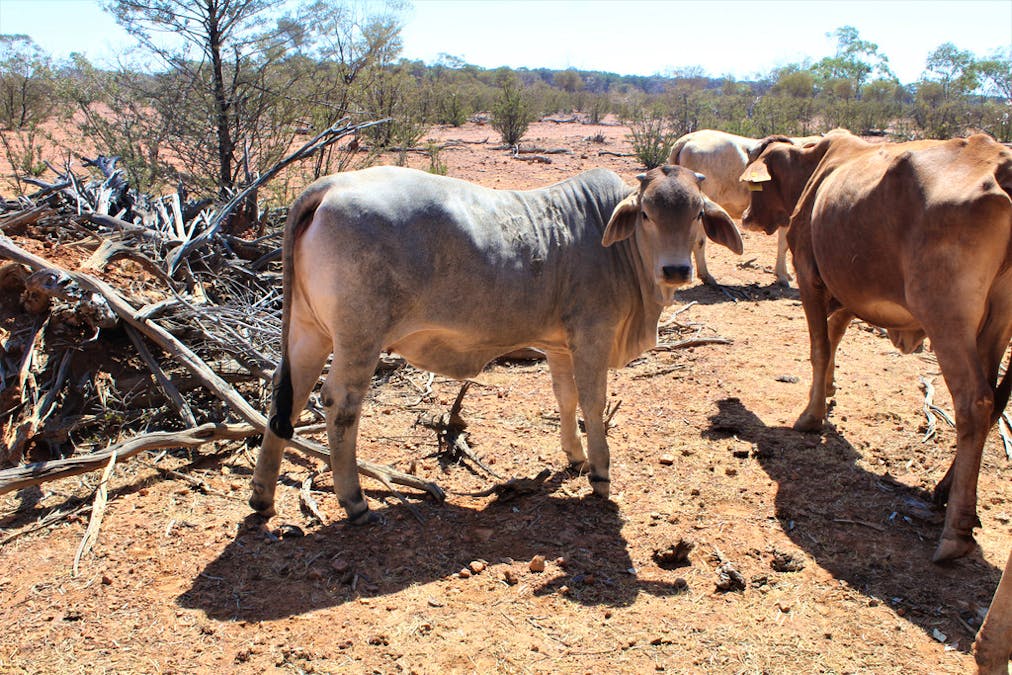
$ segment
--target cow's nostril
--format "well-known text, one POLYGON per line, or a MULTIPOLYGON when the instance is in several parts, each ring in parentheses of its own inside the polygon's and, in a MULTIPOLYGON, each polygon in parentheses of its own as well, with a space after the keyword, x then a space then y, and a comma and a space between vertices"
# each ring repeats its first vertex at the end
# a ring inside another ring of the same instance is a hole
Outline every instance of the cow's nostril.
POLYGON ((692 270, 690 265, 671 265, 669 266, 664 266, 662 269, 663 274, 666 281, 684 281, 690 279, 692 270))

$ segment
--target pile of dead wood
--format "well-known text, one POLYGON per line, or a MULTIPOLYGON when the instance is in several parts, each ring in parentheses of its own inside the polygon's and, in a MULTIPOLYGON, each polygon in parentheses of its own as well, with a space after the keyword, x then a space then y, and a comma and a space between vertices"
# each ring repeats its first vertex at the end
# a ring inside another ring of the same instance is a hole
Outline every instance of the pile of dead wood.
MULTIPOLYGON (((139 452, 159 448, 193 447, 216 440, 249 438, 263 432, 280 330, 280 214, 267 214, 262 221, 267 235, 250 240, 227 234, 223 227, 237 206, 285 167, 375 123, 353 125, 342 122, 319 135, 221 206, 188 202, 177 194, 159 198, 133 192, 114 158, 87 159, 79 170, 67 165, 52 182, 27 179, 40 190, 0 206, 0 494, 53 479, 91 471, 139 452), (110 267, 118 259, 132 262, 110 267)), ((437 494, 438 488, 417 478, 363 462, 360 470, 390 485, 391 481, 437 494)), ((326 448, 297 436, 292 445, 315 457, 327 458, 326 448)))

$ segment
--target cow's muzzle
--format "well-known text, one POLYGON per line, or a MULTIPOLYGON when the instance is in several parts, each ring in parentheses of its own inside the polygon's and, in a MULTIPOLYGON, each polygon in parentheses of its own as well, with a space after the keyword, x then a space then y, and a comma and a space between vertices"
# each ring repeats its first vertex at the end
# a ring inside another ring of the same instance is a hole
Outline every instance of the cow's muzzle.
POLYGON ((666 283, 673 284, 683 284, 690 281, 692 273, 692 267, 689 265, 668 265, 662 267, 663 278, 666 283))

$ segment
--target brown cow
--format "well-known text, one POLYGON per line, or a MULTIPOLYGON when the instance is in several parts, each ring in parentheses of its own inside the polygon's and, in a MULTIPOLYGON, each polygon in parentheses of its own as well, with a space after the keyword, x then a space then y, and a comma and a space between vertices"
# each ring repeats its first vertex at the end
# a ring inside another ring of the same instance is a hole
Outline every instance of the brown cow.
POLYGON ((974 644, 974 654, 978 667, 978 675, 1007 675, 1009 661, 1012 656, 1012 552, 1009 558, 985 619, 974 644))
POLYGON ((982 450, 988 432, 1008 402, 1012 368, 996 386, 1001 361, 1012 335, 1012 152, 983 134, 954 140, 871 145, 848 133, 834 133, 808 149, 773 140, 757 147, 742 177, 754 190, 742 224, 762 227, 769 233, 789 223, 788 243, 793 254, 801 297, 809 328, 813 377, 808 405, 793 427, 812 432, 821 429, 827 410, 826 397, 833 394, 834 356, 841 337, 854 316, 886 329, 894 344, 905 353, 915 350, 928 336, 955 404, 958 448, 952 466, 935 490, 936 502, 948 504, 943 532, 933 558, 936 562, 965 555, 975 546, 971 530, 979 524, 976 513, 976 489, 982 450))

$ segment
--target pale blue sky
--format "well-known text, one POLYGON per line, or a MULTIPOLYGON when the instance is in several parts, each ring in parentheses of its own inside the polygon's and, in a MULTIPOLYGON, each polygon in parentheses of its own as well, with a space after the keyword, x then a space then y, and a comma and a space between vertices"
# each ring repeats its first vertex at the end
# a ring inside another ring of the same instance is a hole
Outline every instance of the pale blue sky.
MULTIPOLYGON (((433 62, 443 52, 479 66, 573 68, 648 75, 699 65, 711 76, 729 74, 741 78, 809 57, 814 61, 833 53, 836 40, 826 35, 842 25, 854 25, 863 39, 876 42, 903 83, 919 79, 929 52, 946 41, 982 57, 1012 46, 1012 0, 979 0, 956 2, 949 0, 830 0, 749 2, 740 0, 683 1, 645 0, 416 0, 404 14, 403 57, 433 62)), ((95 0, 0 0, 0 33, 26 33, 53 56, 62 57, 76 50, 98 63, 107 63, 131 41, 95 0)))

